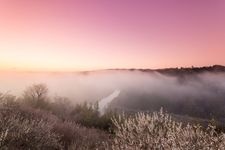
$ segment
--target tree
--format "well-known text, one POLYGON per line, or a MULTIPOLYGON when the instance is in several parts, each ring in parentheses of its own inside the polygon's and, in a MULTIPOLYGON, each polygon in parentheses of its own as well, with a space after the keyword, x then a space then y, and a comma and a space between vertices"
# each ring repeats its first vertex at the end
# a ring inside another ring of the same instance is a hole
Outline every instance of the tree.
POLYGON ((48 89, 46 85, 44 84, 35 84, 29 87, 24 91, 23 98, 25 103, 37 108, 44 108, 42 107, 46 108, 47 105, 45 104, 48 104, 48 89))

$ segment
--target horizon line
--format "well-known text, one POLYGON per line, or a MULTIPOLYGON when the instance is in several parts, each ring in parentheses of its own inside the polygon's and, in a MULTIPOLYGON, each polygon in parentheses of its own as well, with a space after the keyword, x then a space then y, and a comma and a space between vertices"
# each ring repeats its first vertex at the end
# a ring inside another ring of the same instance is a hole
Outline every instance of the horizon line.
POLYGON ((213 67, 219 66, 221 67, 225 67, 225 65, 214 64, 214 65, 197 66, 192 65, 194 66, 184 67, 180 66, 174 67, 170 67, 154 68, 135 68, 137 67, 131 68, 112 68, 100 69, 96 69, 90 70, 92 69, 86 70, 77 71, 73 70, 69 71, 68 70, 63 71, 61 70, 55 71, 39 70, 26 70, 20 69, 22 70, 18 69, 0 69, 0 72, 4 72, 8 73, 12 72, 21 73, 80 73, 97 72, 102 71, 125 70, 134 70, 132 71, 139 70, 152 70, 152 71, 168 69, 187 69, 196 68, 213 67))

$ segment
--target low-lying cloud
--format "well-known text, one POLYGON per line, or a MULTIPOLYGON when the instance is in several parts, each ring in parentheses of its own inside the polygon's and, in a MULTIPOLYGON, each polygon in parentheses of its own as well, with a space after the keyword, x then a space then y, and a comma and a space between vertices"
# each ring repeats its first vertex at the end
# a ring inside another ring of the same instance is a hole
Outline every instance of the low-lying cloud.
POLYGON ((81 73, 60 73, 56 74, 46 73, 0 73, 0 91, 5 92, 9 91, 11 94, 20 95, 26 87, 36 83, 44 83, 48 86, 51 96, 63 96, 68 98, 75 102, 90 101, 98 101, 111 94, 116 90, 122 91, 112 102, 111 107, 126 110, 154 110, 164 106, 169 111, 178 114, 207 118, 212 117, 225 118, 225 73, 202 73, 179 76, 166 75, 158 72, 147 72, 123 70, 123 71, 110 70, 108 71, 90 72, 85 74, 81 73))

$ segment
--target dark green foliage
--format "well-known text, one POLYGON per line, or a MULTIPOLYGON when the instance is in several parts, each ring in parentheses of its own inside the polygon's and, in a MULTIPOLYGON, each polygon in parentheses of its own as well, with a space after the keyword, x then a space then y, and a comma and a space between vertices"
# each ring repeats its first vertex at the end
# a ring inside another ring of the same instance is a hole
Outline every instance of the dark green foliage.
POLYGON ((64 97, 55 97, 53 102, 51 103, 50 104, 49 111, 50 111, 55 115, 61 119, 65 121, 66 120, 70 120, 70 114, 74 106, 70 100, 64 97))
POLYGON ((92 104, 84 103, 82 104, 77 104, 73 109, 70 115, 71 119, 80 124, 87 127, 92 127, 102 129, 108 131, 109 131, 112 126, 112 122, 111 119, 114 114, 116 113, 108 112, 102 116, 99 115, 98 109, 98 105, 97 103, 93 105, 92 104))
POLYGON ((102 142, 107 142, 107 141, 109 138, 108 134, 100 130, 92 128, 87 128, 79 125, 73 122, 60 122, 55 125, 54 130, 57 133, 61 135, 60 142, 61 143, 62 143, 64 149, 100 149, 102 148, 103 150, 103 146, 102 142))

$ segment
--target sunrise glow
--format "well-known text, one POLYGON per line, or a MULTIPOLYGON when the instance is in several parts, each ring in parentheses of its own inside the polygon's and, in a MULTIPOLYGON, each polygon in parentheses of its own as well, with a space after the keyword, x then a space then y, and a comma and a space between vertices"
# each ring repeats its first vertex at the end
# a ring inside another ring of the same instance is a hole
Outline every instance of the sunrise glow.
POLYGON ((177 0, 165 1, 156 1, 112 0, 79 0, 81 1, 59 0, 4 0, 0 2, 0 70, 20 70, 43 71, 73 71, 118 68, 157 68, 189 66, 197 66, 212 65, 216 64, 225 65, 225 1, 219 0, 202 0, 198 1, 194 0, 184 1, 177 0))

